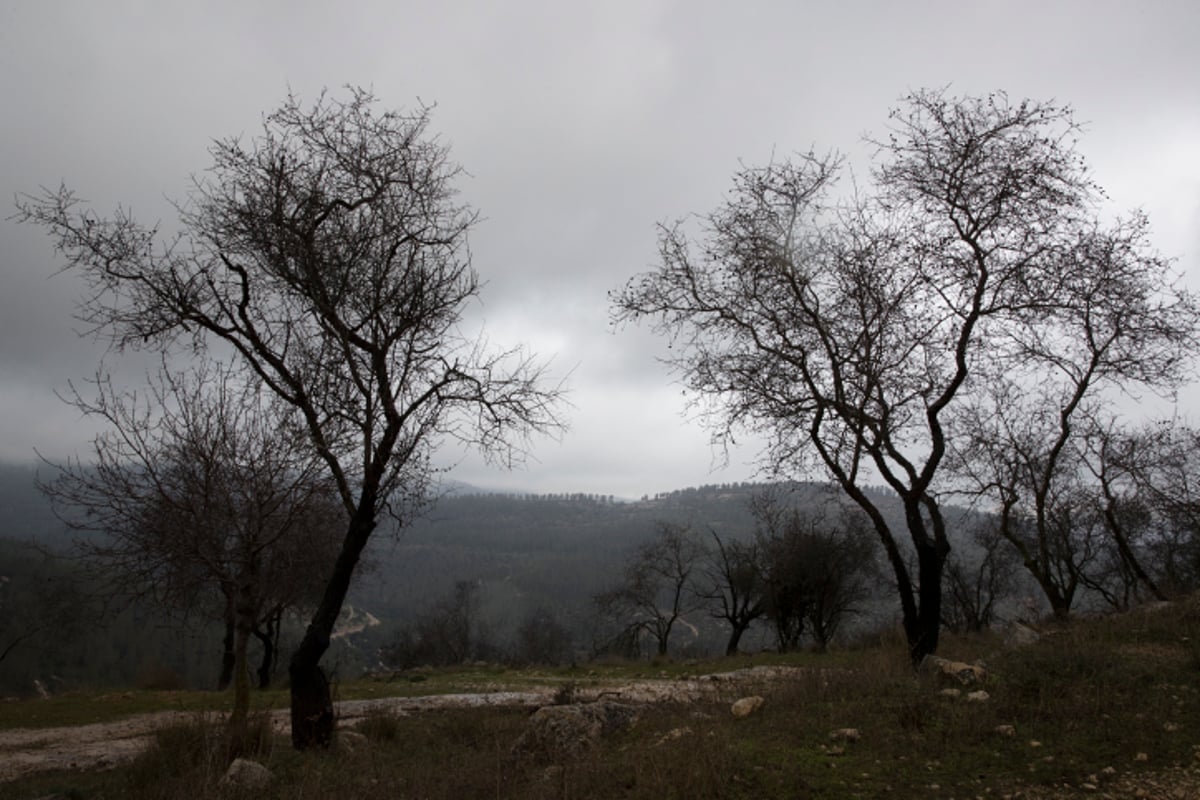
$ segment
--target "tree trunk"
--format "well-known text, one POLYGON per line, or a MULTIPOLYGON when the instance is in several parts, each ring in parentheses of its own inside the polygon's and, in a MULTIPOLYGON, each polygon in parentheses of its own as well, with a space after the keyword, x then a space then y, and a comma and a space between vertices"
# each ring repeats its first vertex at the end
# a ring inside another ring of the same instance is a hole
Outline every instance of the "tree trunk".
MULTIPOLYGON (((936 626, 931 649, 926 629, 928 624, 923 619, 920 611, 925 605, 924 595, 918 602, 905 560, 890 530, 880 516, 877 520, 873 518, 876 529, 884 545, 889 562, 892 566, 901 603, 902 621, 911 660, 914 667, 919 667, 921 660, 936 649, 937 641, 936 626)), ((938 574, 938 585, 940 590, 940 568, 938 574)), ((935 620, 935 626, 941 621, 935 620)))
POLYGON ((234 688, 234 703, 228 726, 228 743, 230 759, 239 757, 248 751, 248 723, 250 700, 250 679, 248 666, 248 642, 254 630, 258 611, 255 597, 257 586, 257 565, 251 560, 240 580, 236 605, 236 618, 234 648, 235 657, 233 682, 234 688))
POLYGON ((351 521, 340 552, 325 587, 325 591, 300 644, 289 662, 292 745, 300 750, 316 747, 327 747, 332 743, 335 719, 328 679, 320 666, 320 661, 329 646, 333 629, 349 587, 354 570, 375 524, 374 519, 361 510, 372 506, 373 498, 367 497, 360 501, 359 511, 351 521))
POLYGON ((251 628, 239 621, 235 637, 234 696, 233 708, 228 724, 229 754, 231 758, 241 757, 247 750, 247 737, 250 695, 250 684, 247 660, 248 643, 251 633, 251 628))
POLYGON ((257 673, 258 689, 263 690, 269 688, 274 669, 277 650, 277 639, 282 612, 278 610, 267 618, 265 622, 266 630, 254 629, 253 634, 261 643, 263 650, 262 658, 257 673))
POLYGON ((1113 507, 1116 501, 1106 486, 1104 490, 1107 500, 1104 512, 1110 532, 1117 544, 1120 556, 1133 573, 1136 578, 1142 582, 1157 600, 1164 601, 1168 599, 1165 593, 1160 590, 1157 585, 1144 569, 1134 553, 1130 545, 1113 507))
POLYGON ((1045 567, 1045 571, 1038 570, 1034 571, 1028 561, 1026 566, 1031 569, 1050 606, 1055 618, 1062 621, 1068 620, 1073 602, 1073 590, 1062 590, 1052 579, 1049 573, 1049 567, 1045 567))
POLYGON ((745 626, 741 626, 734 624, 729 638, 725 652, 725 656, 732 656, 737 654, 740 640, 743 635, 745 630, 745 626))
POLYGON ((225 626, 223 641, 221 668, 217 683, 217 691, 225 691, 229 686, 233 676, 235 660, 235 627, 233 598, 227 595, 223 621, 225 626))
POLYGON ((1071 606, 1070 602, 1065 600, 1060 596, 1056 594, 1050 601, 1053 615, 1057 620, 1065 622, 1069 619, 1071 606))
POLYGON ((939 639, 941 620, 941 579, 944 563, 948 549, 932 544, 917 548, 919 577, 918 597, 919 603, 914 619, 910 623, 907 619, 905 624, 910 655, 914 667, 919 667, 925 657, 936 652, 939 639))

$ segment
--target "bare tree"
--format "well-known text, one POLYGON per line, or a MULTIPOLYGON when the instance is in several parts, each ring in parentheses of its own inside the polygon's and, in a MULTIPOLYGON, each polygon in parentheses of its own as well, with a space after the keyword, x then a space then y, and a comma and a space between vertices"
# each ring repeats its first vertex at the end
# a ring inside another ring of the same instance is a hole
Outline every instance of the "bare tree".
POLYGON ((371 93, 353 88, 344 102, 323 95, 308 109, 292 96, 264 120, 262 132, 250 142, 219 140, 212 148, 213 165, 195 181, 191 198, 178 209, 182 232, 165 242, 121 209, 109 220, 87 211, 67 188, 19 200, 19 217, 48 227, 69 268, 82 272, 92 289, 81 305, 80 318, 121 347, 169 348, 187 336, 197 349, 216 339, 231 347, 245 367, 301 415, 312 447, 335 482, 344 512, 342 546, 324 581, 324 592, 289 666, 293 744, 299 748, 330 743, 334 720, 328 682, 320 666, 356 565, 382 513, 404 525, 427 506, 434 474, 431 454, 446 437, 477 446, 504 464, 520 457, 527 435, 560 429, 555 411, 560 389, 545 386, 545 367, 521 350, 497 350, 460 327, 464 308, 480 290, 466 241, 477 214, 457 200, 454 184, 463 171, 429 130, 429 110, 377 113, 371 93))
POLYGON ((76 542, 82 560, 126 596, 151 598, 160 605, 191 610, 210 593, 219 594, 226 627, 235 697, 230 726, 234 737, 243 732, 249 707, 248 642, 254 632, 281 608, 294 607, 313 597, 310 586, 337 548, 333 530, 339 515, 335 487, 307 442, 294 412, 254 383, 242 384, 226 369, 202 366, 187 376, 161 370, 144 394, 117 391, 105 377, 96 378, 96 397, 90 399, 75 391, 69 401, 86 414, 101 419, 108 427, 93 439, 91 459, 57 465, 53 479, 39 483, 65 522, 78 533, 90 534, 76 542))
POLYGON ((943 591, 943 623, 948 629, 958 632, 978 632, 989 628, 996 618, 998 604, 1011 592, 1016 568, 1015 551, 1007 543, 994 519, 982 518, 974 523, 971 537, 976 551, 971 558, 964 557, 961 547, 952 553, 946 563, 943 591))
POLYGON ((765 612, 775 628, 778 649, 782 652, 798 649, 807 630, 816 649, 824 651, 844 621, 859 612, 861 602, 866 598, 872 562, 872 549, 860 526, 853 524, 853 516, 845 513, 840 519, 831 515, 838 509, 805 512, 781 507, 759 518, 762 529, 758 535, 763 557, 761 567, 765 588, 765 612))
POLYGON ((596 602, 605 615, 622 623, 626 628, 649 633, 655 642, 657 655, 667 656, 670 637, 675 624, 682 616, 695 608, 698 603, 694 585, 703 553, 701 544, 689 527, 669 522, 659 522, 653 539, 638 547, 627 563, 623 580, 618 586, 597 596, 596 602))
POLYGON ((558 666, 572 660, 573 654, 573 647, 571 634, 551 611, 539 607, 527 614, 516 630, 513 659, 517 664, 535 664, 558 666))
MULTIPOLYGON (((957 436, 955 412, 984 392, 997 374, 1028 361, 1031 350, 1051 351, 1060 344, 1080 350, 1073 314, 1119 312, 1120 299, 1092 289, 1091 273, 1129 274, 1128 283, 1146 290, 1140 299, 1173 329, 1187 330, 1195 314, 1191 299, 1172 288, 1167 261, 1150 251, 1146 223, 1140 215, 1108 226, 1099 223, 1094 206, 1100 195, 1074 145, 1079 128, 1069 107, 1028 101, 1012 102, 1002 93, 960 99, 922 89, 891 113, 889 135, 875 140, 871 181, 845 200, 829 197, 843 164, 837 155, 814 155, 740 172, 728 201, 700 219, 700 235, 689 234, 686 221, 660 227, 660 269, 633 279, 613 298, 617 321, 650 320, 676 343, 669 362, 710 415, 721 441, 746 428, 767 436, 766 466, 776 474, 805 474, 812 466, 824 471, 868 516, 895 574, 910 656, 915 663, 936 650, 941 619, 941 577, 950 546, 937 494, 948 480, 944 463, 949 440, 957 436), (880 480, 897 494, 904 509, 904 531, 896 530, 864 487, 880 480), (897 535, 906 531, 917 556, 917 575, 912 576, 897 535)), ((1119 349, 1132 367, 1141 360, 1134 336, 1119 349)), ((1166 350, 1151 352, 1148 371, 1168 367, 1166 350)))
POLYGON ((723 541, 715 531, 710 531, 714 544, 708 551, 703 570, 703 580, 696 594, 710 605, 710 615, 729 624, 730 633, 725 650, 726 655, 736 655, 742 637, 754 622, 767 614, 768 609, 762 547, 759 541, 723 541))
POLYGON ((34 544, 0 539, 0 558, 3 562, 0 574, 0 665, 15 652, 30 651, 41 653, 52 652, 93 621, 92 603, 79 578, 60 557, 46 552, 34 544))
POLYGON ((1127 430, 1111 424, 1096 428, 1089 437, 1091 454, 1090 467, 1100 487, 1107 522, 1122 561, 1137 582, 1145 586, 1156 599, 1194 590, 1200 583, 1200 457, 1200 431, 1176 420, 1166 420, 1127 430))
POLYGON ((1066 619, 1080 589, 1092 582, 1088 574, 1100 571, 1104 529, 1093 488, 1086 480, 1086 470, 1073 416, 1065 415, 1041 394, 1027 395, 1008 384, 994 390, 989 403, 980 403, 959 415, 964 434, 949 463, 963 479, 971 496, 993 499, 997 532, 1015 551, 1024 567, 1037 582, 1055 615, 1066 619))
POLYGON ((1158 600, 1168 599, 1147 569, 1139 552, 1141 540, 1153 537, 1154 514, 1133 473, 1137 462, 1150 460, 1151 447, 1146 454, 1137 452, 1140 448, 1133 437, 1120 430, 1114 420, 1104 424, 1094 419, 1085 436, 1085 464, 1095 483, 1096 502, 1105 524, 1110 544, 1110 575, 1119 579, 1119 595, 1104 591, 1102 586, 1097 587, 1111 604, 1120 609, 1128 608, 1143 587, 1158 600))
POLYGON ((400 629, 389 643, 382 648, 381 656, 386 663, 396 668, 405 669, 425 664, 444 666, 460 664, 494 655, 496 650, 481 623, 479 612, 479 582, 472 580, 457 580, 452 591, 412 624, 400 629))
POLYGON ((1158 593, 1129 548, 1115 514, 1116 497, 1102 497, 1112 466, 1097 427, 1113 390, 1172 392, 1187 376, 1186 349, 1195 337, 1197 311, 1193 298, 1165 282, 1167 263, 1146 247, 1148 222, 1140 214, 1102 230, 1096 222, 1077 231, 1078 243, 1060 256, 1071 268, 1046 312, 1055 324, 1011 331, 1006 342, 1018 358, 993 369, 981 368, 990 387, 959 411, 960 431, 950 463, 967 478, 973 493, 987 498, 1002 511, 1000 532, 1017 550, 1060 617, 1069 613, 1074 587, 1080 582, 1101 590, 1102 584, 1082 564, 1105 547, 1095 534, 1097 525, 1106 526, 1119 552, 1119 565, 1158 593))

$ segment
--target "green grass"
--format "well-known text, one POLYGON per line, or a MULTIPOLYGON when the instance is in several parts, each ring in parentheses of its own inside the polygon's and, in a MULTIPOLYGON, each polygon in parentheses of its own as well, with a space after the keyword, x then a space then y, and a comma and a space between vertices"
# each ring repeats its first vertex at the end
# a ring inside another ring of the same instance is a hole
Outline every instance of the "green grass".
MULTIPOLYGON (((764 709, 745 719, 733 719, 727 707, 737 693, 696 704, 647 707, 635 727, 612 736, 581 758, 564 758, 548 752, 515 753, 512 746, 527 724, 528 711, 519 709, 457 709, 403 717, 375 711, 360 725, 367 744, 325 753, 297 753, 279 736, 256 756, 276 774, 269 797, 407 798, 973 798, 1080 786, 1111 766, 1119 781, 1136 772, 1200 764, 1200 601, 1193 599, 1169 609, 1080 622, 1051 632, 1034 646, 1009 650, 992 636, 947 639, 942 649, 945 656, 985 662, 991 671, 985 704, 941 696, 934 677, 913 675, 898 643, 819 656, 791 656, 782 663, 814 668, 797 678, 752 690, 767 697, 764 709), (857 727, 862 737, 856 742, 832 742, 831 730, 857 727), (1013 726, 1015 737, 996 733, 999 725, 1013 726)), ((224 797, 217 785, 223 763, 220 733, 198 718, 177 731, 160 733, 158 745, 132 765, 105 772, 44 774, 0 787, 4 796, 35 798, 56 792, 80 798, 224 797)), ((341 698, 572 684, 578 687, 661 676, 676 678, 742 667, 756 660, 740 658, 704 663, 652 663, 582 666, 577 669, 526 671, 481 668, 427 671, 424 680, 363 681, 339 687, 341 698)), ((199 693, 136 693, 119 699, 145 712, 214 697, 199 693)))

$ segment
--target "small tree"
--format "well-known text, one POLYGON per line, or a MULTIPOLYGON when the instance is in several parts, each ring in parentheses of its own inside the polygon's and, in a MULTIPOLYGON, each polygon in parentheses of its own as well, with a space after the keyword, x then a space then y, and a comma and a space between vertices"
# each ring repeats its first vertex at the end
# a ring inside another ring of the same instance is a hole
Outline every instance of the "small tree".
POLYGON ((479 615, 479 583, 469 580, 455 581, 454 589, 411 624, 399 629, 390 643, 381 648, 381 659, 393 668, 406 669, 422 665, 457 665, 495 655, 496 649, 481 626, 479 615))
POLYGON ((517 628, 514 645, 513 660, 519 664, 530 664, 556 666, 572 660, 573 651, 571 634, 549 610, 542 608, 537 608, 527 615, 517 628))
POLYGON ((1014 549, 1024 567, 1037 582, 1056 617, 1066 618, 1080 589, 1088 584, 1087 572, 1096 567, 1103 545, 1103 526, 1091 487, 1086 483, 1083 452, 1079 449, 1072 416, 1064 417, 1040 396, 1028 397, 1009 385, 994 394, 990 403, 973 408, 962 416, 963 429, 969 432, 950 461, 975 497, 995 498, 996 533, 1014 549))
POLYGON ((196 181, 189 201, 179 207, 180 233, 165 242, 121 209, 109 220, 90 213, 66 187, 18 201, 18 218, 46 226, 70 268, 82 272, 91 289, 80 305, 80 318, 119 347, 170 348, 183 341, 202 351, 214 339, 228 345, 241 365, 300 415, 313 453, 322 460, 336 488, 342 511, 340 551, 322 579, 321 597, 289 666, 293 744, 298 748, 330 744, 334 721, 329 685, 320 664, 360 557, 382 513, 404 525, 428 506, 433 479, 432 452, 446 437, 468 443, 506 464, 520 457, 527 435, 561 428, 554 411, 561 391, 545 385, 545 368, 520 349, 498 351, 461 328, 462 315, 481 287, 466 242, 477 213, 457 200, 454 183, 463 172, 429 130, 429 110, 377 113, 371 93, 352 89, 344 102, 322 96, 308 109, 292 96, 264 120, 261 133, 247 144, 235 138, 213 144, 213 166, 196 181))
POLYGON ((760 539, 764 555, 762 567, 766 592, 765 611, 775 628, 778 649, 782 652, 798 649, 806 630, 818 650, 825 650, 844 620, 859 613, 859 605, 866 596, 868 575, 872 559, 870 542, 846 519, 835 521, 822 514, 804 514, 794 508, 759 520, 765 523, 760 539))
POLYGON ((70 400, 79 410, 108 424, 94 439, 90 461, 71 461, 55 467, 54 479, 39 484, 63 519, 74 531, 88 535, 76 541, 80 557, 124 596, 149 598, 164 606, 190 610, 213 592, 221 596, 221 617, 232 634, 229 670, 236 687, 231 726, 235 738, 243 732, 249 707, 248 642, 254 631, 282 609, 311 600, 311 582, 336 548, 331 529, 338 517, 336 490, 306 442, 291 410, 253 384, 241 385, 226 369, 201 367, 188 376, 161 370, 145 395, 115 390, 108 378, 97 378, 94 400, 74 392, 70 400))
POLYGON ((704 550, 690 527, 659 521, 654 539, 639 547, 627 562, 623 581, 619 586, 597 596, 596 603, 606 617, 622 622, 626 629, 649 633, 655 642, 657 655, 667 656, 670 637, 675 624, 682 616, 695 608, 697 601, 694 584, 704 550))
POLYGON ((63 642, 68 641, 92 620, 94 611, 89 596, 78 575, 61 559, 32 545, 0 538, 0 665, 13 654, 29 651, 41 654, 56 651, 63 642))
POLYGON ((704 578, 696 594, 710 605, 710 615, 729 624, 730 631, 725 650, 726 655, 736 655, 742 637, 753 623, 767 614, 768 604, 767 588, 763 568, 763 548, 758 541, 723 541, 715 531, 710 531, 714 544, 708 551, 703 570, 704 578))
POLYGON ((972 537, 976 552, 969 559, 959 548, 946 563, 943 608, 943 624, 954 632, 979 632, 991 626, 996 618, 997 606, 1010 593, 1017 565, 1013 550, 1000 534, 999 527, 990 519, 981 519, 972 526, 972 537))
POLYGON ((1101 195, 1074 146, 1079 127, 1067 106, 1010 99, 1002 93, 960 98, 922 89, 891 113, 889 134, 876 140, 869 182, 844 199, 829 196, 843 165, 839 157, 814 155, 740 172, 727 202, 701 218, 697 235, 681 222, 660 227, 660 268, 630 281, 614 298, 617 320, 650 320, 676 343, 670 361, 726 440, 745 427, 767 436, 766 466, 780 476, 822 469, 868 517, 893 569, 911 658, 915 664, 936 650, 941 622, 941 578, 950 545, 937 492, 951 488, 945 462, 948 444, 961 435, 956 413, 987 393, 998 377, 1028 365, 1036 386, 1060 351, 1074 357, 1089 352, 1088 319, 1101 323, 1097 333, 1135 309, 1133 332, 1104 356, 1149 374, 1178 365, 1178 335, 1159 338, 1141 320, 1190 337, 1196 315, 1193 300, 1174 286, 1168 263, 1149 247, 1148 228, 1140 213, 1110 225, 1100 222, 1095 207, 1101 195), (865 487, 880 480, 897 494, 904 512, 902 529, 890 521, 865 487), (906 532, 916 554, 915 577, 897 538, 906 532), (1141 339, 1153 344, 1141 356, 1141 339))
POLYGON ((1169 595, 1188 592, 1200 587, 1200 457, 1200 431, 1173 419, 1126 431, 1114 426, 1098 427, 1089 438, 1092 455, 1090 465, 1101 490, 1105 517, 1124 565, 1136 581, 1146 586, 1154 597, 1164 600, 1169 595))

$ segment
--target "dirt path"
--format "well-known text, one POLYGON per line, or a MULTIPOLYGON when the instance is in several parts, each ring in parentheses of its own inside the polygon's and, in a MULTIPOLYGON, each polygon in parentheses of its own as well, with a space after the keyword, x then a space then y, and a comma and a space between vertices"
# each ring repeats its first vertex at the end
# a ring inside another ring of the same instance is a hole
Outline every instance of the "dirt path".
MULTIPOLYGON (((36 772, 71 769, 107 769, 132 760, 151 744, 155 730, 198 718, 195 712, 163 712, 139 715, 112 722, 53 728, 0 730, 0 784, 36 772)), ((660 679, 578 688, 574 698, 586 701, 603 696, 630 702, 649 703, 672 701, 689 702, 714 696, 737 687, 772 681, 804 671, 785 667, 757 667, 681 680, 660 679)), ((344 701, 336 704, 340 726, 348 726, 372 711, 384 711, 406 715, 441 709, 496 706, 536 708, 551 703, 558 688, 549 686, 516 691, 502 690, 470 693, 344 701)), ((272 725, 281 733, 286 733, 289 725, 288 710, 272 711, 272 725)))

